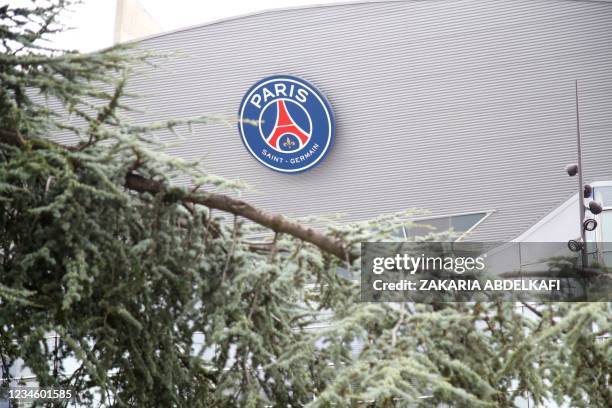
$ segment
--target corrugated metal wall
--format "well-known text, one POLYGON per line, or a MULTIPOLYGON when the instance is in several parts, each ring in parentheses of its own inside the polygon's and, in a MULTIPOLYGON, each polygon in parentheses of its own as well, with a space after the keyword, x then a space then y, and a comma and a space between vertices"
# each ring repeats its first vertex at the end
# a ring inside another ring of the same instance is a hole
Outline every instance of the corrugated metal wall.
POLYGON ((497 211, 475 230, 470 240, 511 240, 573 194, 577 182, 564 174, 564 165, 575 160, 574 78, 582 80, 580 96, 586 180, 612 180, 612 3, 600 1, 542 0, 434 0, 373 2, 267 12, 174 32, 143 40, 140 46, 159 52, 176 53, 159 67, 131 80, 129 91, 147 96, 130 104, 147 112, 130 116, 139 122, 213 114, 236 115, 242 96, 253 83, 270 74, 288 74, 302 77, 317 86, 331 102, 337 119, 336 145, 323 163, 313 170, 299 175, 279 174, 262 166, 246 152, 235 125, 199 126, 173 153, 189 159, 202 158, 202 165, 212 173, 248 182, 255 190, 242 196, 265 209, 291 216, 344 213, 346 220, 361 220, 414 207, 428 208, 434 215, 489 210, 497 211))

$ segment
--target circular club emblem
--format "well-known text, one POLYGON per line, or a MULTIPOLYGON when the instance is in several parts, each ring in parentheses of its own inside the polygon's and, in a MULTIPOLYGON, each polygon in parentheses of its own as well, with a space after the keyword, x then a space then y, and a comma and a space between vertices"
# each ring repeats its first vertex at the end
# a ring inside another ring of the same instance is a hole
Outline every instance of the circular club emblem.
POLYGON ((334 131, 334 118, 330 106, 322 94, 308 82, 292 76, 280 75, 265 78, 254 85, 246 94, 241 103, 239 113, 239 128, 244 144, 252 155, 265 166, 282 173, 297 173, 311 169, 322 161, 333 145, 334 131))

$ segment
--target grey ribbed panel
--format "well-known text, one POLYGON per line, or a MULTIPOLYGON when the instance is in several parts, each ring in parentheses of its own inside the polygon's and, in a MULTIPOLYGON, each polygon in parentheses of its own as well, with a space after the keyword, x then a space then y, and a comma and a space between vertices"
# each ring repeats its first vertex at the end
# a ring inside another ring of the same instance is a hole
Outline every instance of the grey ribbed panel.
POLYGON ((262 166, 245 151, 235 126, 198 126, 182 145, 171 148, 172 153, 188 159, 200 159, 208 171, 230 178, 244 180, 256 190, 242 196, 265 209, 293 216, 346 213, 346 220, 361 220, 414 207, 427 208, 435 214, 496 210, 469 238, 475 240, 504 240, 514 238, 574 193, 577 183, 564 174, 564 165, 575 160, 574 78, 581 79, 581 106, 586 180, 612 180, 612 3, 601 1, 543 0, 443 0, 376 2, 267 12, 157 36, 141 41, 142 48, 175 55, 162 61, 160 68, 131 79, 129 91, 146 96, 130 104, 146 113, 128 115, 138 123, 210 114, 236 115, 242 96, 255 81, 272 74, 291 74, 309 80, 329 98, 337 118, 336 144, 324 163, 313 170, 299 175, 278 174, 262 166))

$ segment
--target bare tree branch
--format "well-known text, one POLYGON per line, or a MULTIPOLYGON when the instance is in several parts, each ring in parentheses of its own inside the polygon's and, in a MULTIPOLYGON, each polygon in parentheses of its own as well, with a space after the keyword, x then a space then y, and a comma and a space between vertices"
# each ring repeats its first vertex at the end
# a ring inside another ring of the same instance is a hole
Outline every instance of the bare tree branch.
MULTIPOLYGON (((213 193, 189 193, 182 197, 183 201, 206 206, 224 211, 250 220, 268 228, 278 233, 285 233, 310 243, 329 253, 333 254, 343 261, 347 259, 354 260, 358 255, 349 251, 341 241, 313 229, 292 221, 282 215, 270 213, 252 206, 246 202, 223 194, 213 193)), ((161 182, 148 179, 134 173, 130 173, 126 176, 125 183, 126 188, 139 192, 147 192, 153 194, 168 192, 168 188, 161 182)))

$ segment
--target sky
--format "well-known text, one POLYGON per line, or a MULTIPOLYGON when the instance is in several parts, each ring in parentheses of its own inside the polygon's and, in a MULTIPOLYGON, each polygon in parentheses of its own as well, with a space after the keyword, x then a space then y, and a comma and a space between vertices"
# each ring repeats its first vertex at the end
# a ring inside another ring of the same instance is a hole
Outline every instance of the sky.
MULTIPOLYGON (((189 26, 271 9, 348 2, 345 0, 139 0, 149 13, 161 25, 163 32, 189 26)), ((73 11, 64 17, 64 23, 74 28, 70 31, 63 33, 54 40, 54 45, 62 48, 77 49, 81 51, 91 51, 112 45, 116 5, 116 0, 83 0, 83 4, 74 7, 73 11)), ((23 3, 29 0, 9 0, 10 3, 23 3)))

